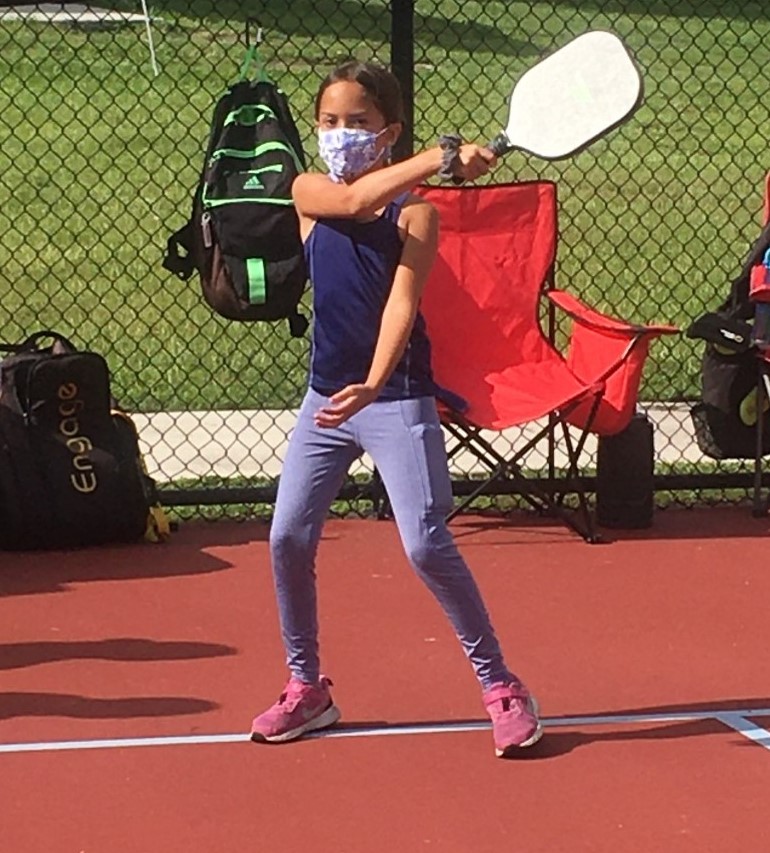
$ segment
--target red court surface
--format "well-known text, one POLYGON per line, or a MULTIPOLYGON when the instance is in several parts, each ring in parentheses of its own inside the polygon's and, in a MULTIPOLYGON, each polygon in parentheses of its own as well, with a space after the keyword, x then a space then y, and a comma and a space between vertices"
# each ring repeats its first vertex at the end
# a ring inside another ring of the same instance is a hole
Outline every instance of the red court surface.
POLYGON ((608 544, 589 546, 559 525, 466 516, 451 526, 479 581, 510 664, 538 695, 547 727, 544 739, 516 761, 495 759, 475 679, 441 612, 408 567, 390 521, 331 521, 326 528, 318 560, 323 659, 344 718, 332 735, 281 746, 254 745, 246 739, 251 716, 275 699, 285 679, 267 551, 266 526, 261 523, 188 523, 164 546, 142 545, 53 554, 2 554, 0 644, 0 850, 12 853, 210 853, 280 850, 284 853, 498 853, 502 849, 536 853, 770 851, 765 812, 770 788, 769 521, 753 519, 745 507, 659 511, 651 531, 616 533, 608 544))

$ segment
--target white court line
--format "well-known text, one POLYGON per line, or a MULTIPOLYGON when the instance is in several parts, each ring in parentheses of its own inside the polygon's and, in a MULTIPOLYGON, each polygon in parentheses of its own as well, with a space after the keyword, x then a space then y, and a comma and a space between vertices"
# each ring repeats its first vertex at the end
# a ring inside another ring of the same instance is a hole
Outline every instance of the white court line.
MULTIPOLYGON (((770 709, 747 709, 728 712, 714 711, 649 714, 583 716, 543 718, 543 727, 549 728, 602 725, 625 725, 664 722, 685 722, 703 720, 717 720, 759 744, 770 748, 770 734, 746 720, 746 716, 770 716, 770 709)), ((251 739, 247 733, 232 734, 192 735, 94 740, 37 742, 0 744, 0 753, 21 753, 164 746, 237 743, 247 742, 251 739)), ((491 724, 485 721, 407 725, 398 724, 378 726, 347 728, 343 726, 309 734, 305 738, 347 738, 467 732, 489 729, 491 724)))
MULTIPOLYGON (((718 715, 717 719, 722 723, 760 746, 770 750, 770 731, 752 722, 744 716, 747 712, 726 712, 718 715)), ((752 716, 767 716, 760 712, 752 711, 748 713, 752 716)))

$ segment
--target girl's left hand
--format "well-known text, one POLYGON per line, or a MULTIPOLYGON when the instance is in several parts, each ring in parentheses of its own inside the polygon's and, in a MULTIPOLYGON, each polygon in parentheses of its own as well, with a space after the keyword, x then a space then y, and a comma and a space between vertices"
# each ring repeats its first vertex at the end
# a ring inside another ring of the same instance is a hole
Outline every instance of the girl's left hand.
POLYGON ((331 428, 339 426, 359 411, 376 399, 377 393, 373 388, 364 384, 353 384, 346 387, 329 398, 331 405, 320 408, 315 414, 314 419, 317 426, 324 428, 331 428))

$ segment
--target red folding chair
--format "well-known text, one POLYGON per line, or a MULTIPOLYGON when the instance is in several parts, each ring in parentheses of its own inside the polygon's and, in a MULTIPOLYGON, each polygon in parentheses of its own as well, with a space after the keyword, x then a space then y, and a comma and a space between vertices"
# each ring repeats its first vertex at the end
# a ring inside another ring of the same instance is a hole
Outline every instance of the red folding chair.
POLYGON ((556 514, 588 541, 598 540, 577 465, 589 432, 607 435, 622 431, 634 414, 641 373, 651 339, 678 330, 668 325, 642 326, 621 321, 592 310, 573 296, 553 287, 557 237, 557 196, 554 182, 539 181, 474 187, 421 187, 418 192, 439 210, 441 226, 438 256, 425 290, 422 307, 433 349, 433 365, 437 384, 465 401, 463 407, 450 394, 440 405, 442 423, 453 440, 447 448, 450 457, 467 450, 484 465, 486 476, 452 511, 451 518, 482 493, 494 492, 493 486, 507 479, 539 513, 556 514), (506 455, 484 432, 536 423, 535 434, 506 455), (527 456, 545 439, 548 443, 548 477, 534 477, 524 468, 527 456), (574 321, 566 355, 555 347, 555 308, 563 309, 574 321), (555 463, 557 442, 567 457, 566 471, 558 472, 555 463), (547 335, 539 318, 545 296, 549 302, 547 335), (567 494, 577 494, 578 511, 568 511, 563 502, 567 494), (578 427, 576 438, 568 426, 578 427))

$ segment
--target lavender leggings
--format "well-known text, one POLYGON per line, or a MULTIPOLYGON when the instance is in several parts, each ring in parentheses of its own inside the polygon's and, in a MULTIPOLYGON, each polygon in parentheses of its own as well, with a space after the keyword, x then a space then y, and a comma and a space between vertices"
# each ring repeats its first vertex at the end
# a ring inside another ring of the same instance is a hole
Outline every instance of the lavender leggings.
POLYGON ((272 565, 283 638, 290 672, 302 681, 315 682, 319 676, 315 557, 325 518, 352 462, 365 451, 372 457, 385 485, 405 551, 415 571, 424 581, 449 618, 483 688, 514 677, 507 670, 487 612, 474 579, 456 547, 444 520, 452 499, 444 442, 433 397, 372 403, 338 428, 318 428, 312 414, 329 400, 311 389, 303 402, 283 466, 270 538, 272 565))

